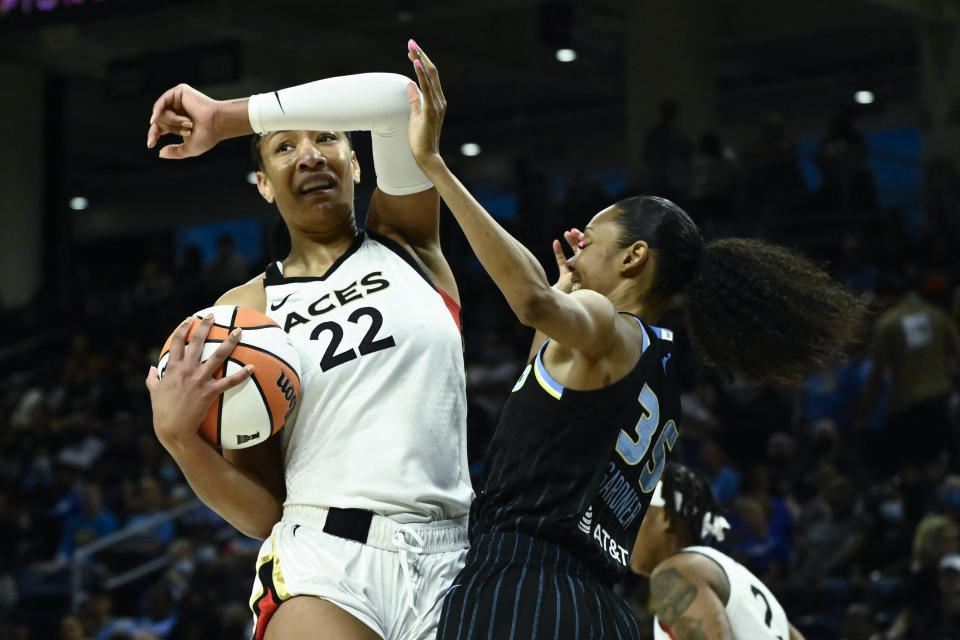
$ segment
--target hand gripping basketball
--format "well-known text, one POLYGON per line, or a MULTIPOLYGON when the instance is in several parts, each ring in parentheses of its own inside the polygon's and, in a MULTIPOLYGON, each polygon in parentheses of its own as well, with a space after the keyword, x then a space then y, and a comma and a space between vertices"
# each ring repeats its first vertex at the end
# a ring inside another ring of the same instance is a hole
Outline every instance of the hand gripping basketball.
POLYGON ((296 408, 300 392, 300 358, 285 332, 268 317, 252 309, 230 306, 217 306, 199 312, 178 327, 164 345, 158 367, 151 367, 147 380, 153 407, 155 432, 166 448, 184 439, 199 436, 214 446, 230 449, 244 448, 264 441, 285 424, 296 408))

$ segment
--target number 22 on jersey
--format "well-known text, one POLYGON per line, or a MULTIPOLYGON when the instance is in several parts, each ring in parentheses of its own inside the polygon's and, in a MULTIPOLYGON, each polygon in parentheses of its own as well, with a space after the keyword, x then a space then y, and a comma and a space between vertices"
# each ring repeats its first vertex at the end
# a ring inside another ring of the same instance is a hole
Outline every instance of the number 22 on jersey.
POLYGON ((320 362, 321 370, 325 372, 333 368, 362 356, 396 346, 393 336, 377 336, 383 324, 383 317, 380 311, 373 307, 361 307, 354 310, 346 320, 351 323, 359 324, 362 318, 369 318, 369 324, 367 330, 356 349, 349 347, 341 351, 340 347, 344 337, 344 329, 339 323, 332 321, 323 322, 314 327, 310 335, 310 340, 319 340, 321 335, 325 333, 331 334, 331 338, 323 355, 320 362))

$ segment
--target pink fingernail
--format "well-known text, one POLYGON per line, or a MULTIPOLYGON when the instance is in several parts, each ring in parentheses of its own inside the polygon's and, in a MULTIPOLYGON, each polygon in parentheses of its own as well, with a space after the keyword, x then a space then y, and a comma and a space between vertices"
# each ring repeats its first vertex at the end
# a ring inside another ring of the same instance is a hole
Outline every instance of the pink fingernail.
POLYGON ((584 243, 583 241, 579 241, 577 246, 580 248, 584 248, 584 243))
POLYGON ((417 60, 413 62, 415 63, 414 64, 417 69, 421 69, 422 67, 421 61, 417 60))
POLYGON ((409 44, 411 48, 414 52, 418 50, 418 46, 416 42, 412 39, 409 39, 409 44))

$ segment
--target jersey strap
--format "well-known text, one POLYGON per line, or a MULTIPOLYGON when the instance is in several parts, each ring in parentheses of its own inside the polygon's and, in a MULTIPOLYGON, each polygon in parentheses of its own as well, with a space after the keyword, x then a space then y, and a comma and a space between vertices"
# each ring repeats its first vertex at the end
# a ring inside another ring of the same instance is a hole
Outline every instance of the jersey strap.
POLYGON ((343 254, 338 257, 322 276, 316 277, 312 276, 304 277, 286 277, 283 275, 281 262, 274 262, 268 265, 265 269, 264 287, 269 286, 297 282, 308 282, 321 281, 325 280, 337 270, 344 262, 358 250, 363 243, 365 236, 363 232, 358 232, 352 244, 343 254))

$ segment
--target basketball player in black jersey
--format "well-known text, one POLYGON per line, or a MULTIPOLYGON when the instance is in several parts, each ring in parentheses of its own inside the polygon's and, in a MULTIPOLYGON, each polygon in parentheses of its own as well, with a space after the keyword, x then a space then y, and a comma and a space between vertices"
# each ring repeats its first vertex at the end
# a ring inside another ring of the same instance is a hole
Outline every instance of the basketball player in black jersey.
POLYGON ((639 526, 678 433, 679 391, 674 373, 672 332, 652 326, 674 293, 688 294, 687 323, 695 343, 714 364, 751 380, 793 380, 826 362, 860 332, 863 305, 808 261, 780 247, 750 240, 722 240, 706 245, 691 218, 672 202, 656 197, 628 198, 596 214, 584 230, 565 233, 575 255, 566 261, 557 240, 553 242, 561 277, 551 288, 538 261, 488 215, 444 165, 437 141, 446 106, 436 69, 422 50, 409 51, 424 98, 409 84, 411 146, 416 160, 455 216, 474 251, 522 323, 537 329, 531 358, 505 406, 489 450, 489 476, 471 511, 471 546, 465 566, 446 596, 438 638, 639 638, 639 630, 627 605, 610 586, 625 576, 639 526))

